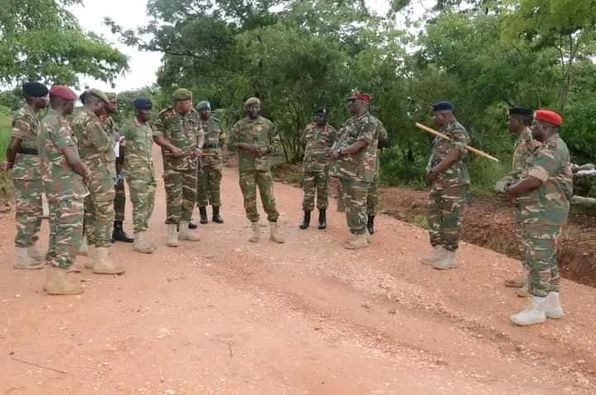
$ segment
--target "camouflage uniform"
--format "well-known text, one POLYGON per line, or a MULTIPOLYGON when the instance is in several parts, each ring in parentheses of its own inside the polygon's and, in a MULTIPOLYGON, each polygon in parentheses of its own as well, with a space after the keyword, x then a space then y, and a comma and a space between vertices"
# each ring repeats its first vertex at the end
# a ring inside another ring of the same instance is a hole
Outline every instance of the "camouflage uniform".
POLYGON ((90 194, 85 200, 85 230, 88 245, 104 248, 110 247, 114 217, 114 199, 115 193, 114 186, 116 178, 114 147, 114 141, 112 135, 108 133, 97 115, 85 109, 76 114, 71 125, 83 163, 88 167, 90 174, 90 180, 88 186, 90 194))
MULTIPOLYGON (((380 161, 380 150, 377 154, 376 169, 375 176, 367 195, 367 214, 370 216, 376 216, 379 198, 378 190, 380 185, 380 172, 381 168, 380 161)), ((371 116, 371 118, 377 122, 377 128, 378 138, 379 144, 385 145, 388 141, 388 134, 382 122, 376 118, 371 116)))
POLYGON ((153 134, 151 127, 147 124, 142 124, 136 118, 124 125, 122 130, 127 153, 124 159, 123 171, 129 186, 131 199, 133 207, 133 224, 135 233, 146 231, 148 228, 148 223, 153 211, 156 185, 152 156, 153 134))
POLYGON ((358 235, 366 233, 367 218, 366 209, 368 191, 375 178, 377 158, 378 144, 377 121, 368 112, 358 117, 353 117, 348 120, 339 131, 339 137, 332 149, 339 149, 346 148, 358 141, 368 143, 366 147, 354 155, 343 155, 337 158, 332 168, 331 174, 340 179, 343 202, 345 208, 348 227, 352 234, 358 235))
MULTIPOLYGON (((259 222, 256 199, 256 189, 258 185, 262 203, 269 222, 276 222, 279 216, 273 192, 273 180, 270 167, 270 161, 266 156, 256 157, 250 153, 243 151, 239 151, 239 181, 244 200, 244 206, 248 220, 252 222, 259 222)), ((279 136, 273 123, 262 116, 253 119, 247 116, 239 121, 232 127, 228 146, 231 151, 238 151, 238 143, 244 143, 253 144, 260 148, 266 148, 272 151, 279 142, 279 136)))
POLYGON ((181 222, 189 222, 196 202, 197 178, 197 159, 193 159, 191 156, 197 148, 202 146, 204 141, 204 134, 200 127, 199 114, 194 110, 186 114, 178 113, 174 108, 168 107, 159 114, 153 126, 153 136, 163 136, 171 143, 185 152, 184 156, 177 158, 169 151, 162 149, 167 207, 167 215, 166 224, 177 224, 181 222))
POLYGON ((43 188, 40 170, 40 160, 38 155, 37 142, 40 124, 34 109, 26 103, 13 117, 11 137, 21 140, 20 147, 11 175, 13 182, 16 201, 16 215, 17 231, 15 241, 15 246, 26 248, 32 246, 38 241, 42 215, 42 196, 43 188))
POLYGON ((438 137, 434 139, 432 151, 427 170, 439 164, 452 149, 461 151, 460 157, 446 170, 438 175, 434 181, 431 188, 428 212, 430 242, 433 247, 442 245, 448 251, 455 251, 458 247, 462 210, 467 201, 467 196, 470 180, 465 161, 468 156, 464 146, 469 143, 470 139, 466 130, 458 121, 453 121, 439 130, 452 139, 448 140, 438 137))
POLYGON ((69 146, 76 150, 76 143, 67 120, 60 113, 50 109, 42 122, 38 142, 41 171, 44 189, 48 200, 50 212, 50 235, 48 255, 48 261, 52 264, 67 270, 74 262, 77 250, 81 244, 83 228, 83 218, 84 200, 88 193, 81 176, 76 173, 71 169, 61 151, 64 148, 69 146))
POLYGON ((526 194, 517 197, 518 209, 518 222, 521 226, 522 242, 524 253, 524 263, 529 269, 529 292, 535 296, 544 297, 551 292, 559 292, 559 286, 560 278, 556 258, 558 237, 561 233, 562 227, 567 221, 570 205, 570 200, 573 194, 572 171, 569 152, 567 146, 557 133, 541 145, 529 160, 527 166, 522 175, 536 178, 542 181, 543 185, 539 188, 526 194))
MULTIPOLYGON (((114 205, 115 215, 114 220, 117 222, 124 222, 125 218, 125 212, 126 198, 124 181, 121 177, 124 157, 123 159, 123 151, 121 147, 119 157, 115 161, 116 174, 117 176, 115 187, 115 192, 114 205)), ((104 124, 108 135, 113 137, 120 134, 118 128, 112 117, 109 116, 105 119, 104 124)))
POLYGON ((315 204, 315 194, 316 196, 317 209, 322 210, 326 210, 328 206, 328 189, 330 158, 328 152, 331 147, 337 138, 337 130, 332 126, 328 124, 321 128, 314 122, 306 126, 301 136, 302 143, 306 145, 303 166, 303 189, 304 193, 302 206, 304 211, 313 211, 315 204))
POLYGON ((217 207, 221 206, 220 187, 222 178, 223 158, 222 148, 225 142, 225 135, 223 129, 219 120, 211 116, 206 120, 200 119, 201 127, 205 134, 205 141, 203 147, 203 153, 207 155, 202 157, 201 166, 198 173, 197 204, 201 207, 205 207, 209 205, 217 207))

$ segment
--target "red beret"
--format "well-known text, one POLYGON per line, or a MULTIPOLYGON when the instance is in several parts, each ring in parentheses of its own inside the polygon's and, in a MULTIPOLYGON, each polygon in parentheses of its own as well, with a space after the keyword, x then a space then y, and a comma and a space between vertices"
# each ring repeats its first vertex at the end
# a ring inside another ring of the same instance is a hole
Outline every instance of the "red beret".
POLYGON ((361 92, 357 91, 353 91, 355 92, 352 92, 351 96, 346 99, 347 100, 360 100, 366 102, 370 102, 371 100, 371 96, 368 94, 361 92))
POLYGON ((75 92, 70 89, 69 87, 62 85, 55 85, 50 89, 49 94, 50 98, 60 98, 66 100, 76 100, 78 97, 75 92))
POLYGON ((534 119, 538 121, 544 122, 560 127, 563 122, 563 120, 560 115, 553 111, 540 109, 535 111, 534 115, 534 119))

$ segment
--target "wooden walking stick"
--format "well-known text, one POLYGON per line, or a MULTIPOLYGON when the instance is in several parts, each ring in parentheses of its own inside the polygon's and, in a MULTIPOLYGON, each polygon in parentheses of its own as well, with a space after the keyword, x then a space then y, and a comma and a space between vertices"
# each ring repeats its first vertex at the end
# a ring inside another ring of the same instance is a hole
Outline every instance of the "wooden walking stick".
MULTIPOLYGON (((450 137, 431 128, 419 123, 415 123, 415 126, 435 136, 440 137, 447 140, 452 140, 450 137)), ((478 155, 487 158, 496 162, 500 162, 499 159, 492 156, 485 152, 465 144, 465 149, 478 155)))

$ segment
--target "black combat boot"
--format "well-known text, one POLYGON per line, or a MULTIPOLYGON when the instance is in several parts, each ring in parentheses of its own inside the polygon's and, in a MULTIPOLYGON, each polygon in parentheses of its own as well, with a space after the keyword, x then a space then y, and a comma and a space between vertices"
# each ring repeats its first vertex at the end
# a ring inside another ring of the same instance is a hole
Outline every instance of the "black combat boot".
POLYGON ((220 224, 224 223, 224 221, 220 214, 220 207, 218 206, 214 206, 212 207, 213 211, 212 221, 216 223, 220 224))
POLYGON ((305 209, 304 214, 303 222, 299 225, 299 228, 303 230, 309 227, 311 215, 311 211, 306 211, 305 209))
POLYGON ((190 218, 192 219, 189 222, 189 226, 188 224, 189 229, 197 229, 198 227, 199 226, 195 223, 194 219, 190 218))
POLYGON ((367 228, 370 235, 374 234, 374 223, 375 215, 368 215, 368 219, 367 228))
POLYGON ((119 241, 129 243, 133 243, 134 239, 129 237, 124 231, 123 229, 123 225, 122 221, 114 221, 114 224, 112 236, 112 242, 117 241, 119 241))
POLYGON ((326 223, 326 210, 324 209, 319 209, 319 224, 318 228, 319 230, 323 230, 326 229, 327 224, 326 223))
POLYGON ((206 224, 208 223, 207 212, 206 207, 199 207, 200 219, 200 224, 206 224))

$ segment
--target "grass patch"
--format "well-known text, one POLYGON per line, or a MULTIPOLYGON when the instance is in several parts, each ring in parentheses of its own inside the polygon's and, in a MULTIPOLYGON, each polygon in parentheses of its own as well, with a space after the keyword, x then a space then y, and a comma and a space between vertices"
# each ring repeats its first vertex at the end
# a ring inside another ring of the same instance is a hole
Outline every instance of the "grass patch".
MULTIPOLYGON (((11 111, 6 107, 0 106, 0 163, 4 162, 6 158, 6 149, 7 149, 10 137, 11 125, 11 111)), ((2 200, 9 196, 12 190, 12 184, 9 176, 7 172, 0 172, 0 200, 2 200)))

